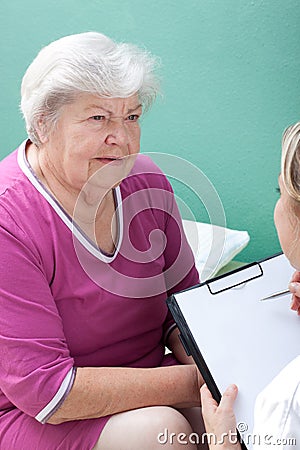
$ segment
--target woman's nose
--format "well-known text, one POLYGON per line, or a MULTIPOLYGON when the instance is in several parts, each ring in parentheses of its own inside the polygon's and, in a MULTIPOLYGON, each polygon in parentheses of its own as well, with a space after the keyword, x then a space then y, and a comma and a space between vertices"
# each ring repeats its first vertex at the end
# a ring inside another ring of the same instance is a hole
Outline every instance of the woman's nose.
POLYGON ((120 119, 111 119, 109 125, 107 132, 106 143, 109 145, 126 145, 128 142, 128 132, 125 125, 124 121, 121 117, 120 119))

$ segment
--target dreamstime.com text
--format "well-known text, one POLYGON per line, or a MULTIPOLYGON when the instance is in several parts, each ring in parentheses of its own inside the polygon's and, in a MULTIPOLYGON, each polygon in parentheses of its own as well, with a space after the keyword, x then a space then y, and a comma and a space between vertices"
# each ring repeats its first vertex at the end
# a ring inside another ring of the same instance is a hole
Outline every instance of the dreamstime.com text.
POLYGON ((162 445, 169 444, 174 445, 172 444, 178 443, 184 445, 188 445, 189 443, 198 445, 208 443, 208 445, 220 445, 226 443, 235 444, 241 441, 241 437, 243 441, 246 445, 254 445, 277 446, 287 445, 296 447, 296 438, 279 438, 270 434, 263 435, 249 434, 242 434, 240 437, 236 431, 232 431, 225 433, 218 437, 212 433, 204 433, 200 436, 194 432, 188 435, 185 433, 178 433, 170 432, 166 427, 163 432, 159 433, 157 437, 158 443, 162 445))

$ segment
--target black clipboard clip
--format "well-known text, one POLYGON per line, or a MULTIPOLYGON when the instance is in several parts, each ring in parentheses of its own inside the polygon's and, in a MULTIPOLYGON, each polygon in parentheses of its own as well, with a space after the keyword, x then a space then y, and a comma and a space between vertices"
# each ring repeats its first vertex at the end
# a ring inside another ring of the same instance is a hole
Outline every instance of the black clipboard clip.
POLYGON ((209 280, 205 283, 211 295, 215 295, 220 293, 243 285, 253 280, 263 276, 263 268, 259 262, 255 262, 244 266, 243 266, 229 273, 221 275, 211 280, 209 280))

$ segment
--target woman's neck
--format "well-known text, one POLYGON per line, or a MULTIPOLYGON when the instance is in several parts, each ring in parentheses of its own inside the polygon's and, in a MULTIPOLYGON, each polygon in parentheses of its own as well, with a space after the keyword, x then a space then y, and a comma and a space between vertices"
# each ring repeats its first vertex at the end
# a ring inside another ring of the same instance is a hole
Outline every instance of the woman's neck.
POLYGON ((108 208, 110 211, 114 202, 113 190, 105 191, 101 192, 99 188, 96 190, 87 184, 81 189, 76 189, 62 182, 56 174, 56 170, 48 165, 43 164, 39 148, 31 142, 26 149, 27 160, 40 181, 48 191, 50 191, 66 212, 80 225, 93 223, 101 216, 105 213, 108 208))

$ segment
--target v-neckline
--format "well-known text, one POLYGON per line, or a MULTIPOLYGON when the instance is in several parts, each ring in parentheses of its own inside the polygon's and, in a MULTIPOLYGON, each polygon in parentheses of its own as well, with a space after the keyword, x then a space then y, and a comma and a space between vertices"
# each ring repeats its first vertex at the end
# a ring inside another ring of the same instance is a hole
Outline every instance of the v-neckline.
POLYGON ((104 262, 109 263, 113 262, 118 255, 123 237, 123 218, 122 199, 120 186, 113 188, 113 195, 115 204, 117 225, 117 240, 114 252, 111 254, 107 254, 96 245, 73 220, 71 216, 67 212, 61 205, 53 195, 40 180, 31 166, 26 156, 26 145, 29 140, 25 140, 18 149, 18 163, 20 168, 31 183, 50 205, 80 243, 94 256, 98 259, 104 262))

